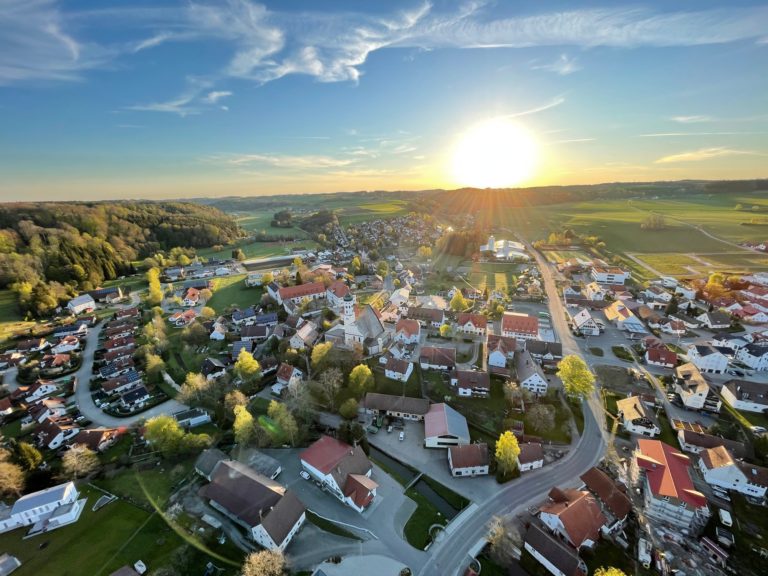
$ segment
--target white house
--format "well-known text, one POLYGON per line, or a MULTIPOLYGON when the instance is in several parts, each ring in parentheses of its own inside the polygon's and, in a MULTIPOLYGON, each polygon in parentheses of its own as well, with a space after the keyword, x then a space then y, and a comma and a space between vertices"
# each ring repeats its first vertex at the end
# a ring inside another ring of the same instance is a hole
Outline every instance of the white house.
POLYGON ((209 335, 210 340, 218 341, 222 341, 226 339, 227 329, 225 323, 215 322, 213 326, 209 335))
POLYGON ((679 295, 688 300, 694 300, 696 295, 696 289, 688 285, 684 284, 678 284, 675 288, 675 294, 679 295))
POLYGON ((691 363, 687 363, 676 368, 675 373, 675 391, 680 397, 684 405, 687 409, 697 411, 702 410, 706 410, 718 413, 721 407, 721 403, 716 394, 712 392, 708 383, 695 365, 691 363))
POLYGON ((628 432, 645 436, 652 437, 660 434, 661 430, 656 419, 654 414, 646 409, 639 396, 631 396, 627 398, 621 399, 616 402, 618 415, 622 422, 623 428, 628 432))
POLYGON ((456 361, 456 348, 425 346, 421 348, 419 362, 422 369, 449 370, 455 369, 456 361))
POLYGON ((361 513, 371 504, 376 496, 378 484, 371 479, 372 465, 359 445, 354 447, 329 436, 323 436, 300 454, 302 468, 312 477, 319 482, 338 499, 346 505, 361 513))
POLYGON ((293 492, 238 461, 222 460, 217 463, 211 476, 211 483, 204 488, 204 494, 214 508, 247 530, 248 534, 253 540, 266 549, 283 552, 306 520, 306 508, 293 492))
POLYGON ((633 312, 621 301, 617 300, 607 307, 603 311, 608 321, 616 325, 618 329, 634 333, 646 333, 647 331, 641 320, 635 316, 633 312))
POLYGON ((279 367, 276 374, 276 382, 272 387, 272 391, 277 394, 279 394, 286 388, 292 385, 300 383, 302 381, 304 374, 302 370, 287 363, 283 362, 279 367))
POLYGON ((580 308, 576 314, 571 315, 571 322, 574 330, 579 333, 585 336, 599 336, 600 330, 598 325, 591 315, 587 308, 580 308))
POLYGON ((297 350, 303 350, 308 347, 312 347, 318 339, 318 333, 316 325, 312 321, 307 321, 302 325, 290 339, 290 347, 297 350))
POLYGON ((677 363, 677 354, 664 345, 658 346, 648 348, 645 353, 646 364, 668 368, 673 368, 677 363))
POLYGON ((390 379, 403 382, 407 382, 413 371, 413 363, 403 359, 399 359, 392 357, 388 359, 385 368, 385 376, 390 379))
POLYGON ((623 285, 631 276, 630 272, 619 267, 603 266, 599 265, 597 266, 593 265, 591 269, 590 274, 594 281, 603 284, 614 284, 623 285))
POLYGON ((606 289, 601 286, 596 282, 591 282, 585 286, 583 293, 585 297, 589 300, 594 301, 600 301, 605 300, 608 293, 606 289))
POLYGON ((66 336, 50 349, 53 354, 63 354, 71 352, 76 351, 80 348, 80 342, 78 338, 74 336, 66 336))
POLYGON ((490 393, 490 378, 488 373, 484 371, 466 370, 457 370, 451 374, 451 385, 457 388, 459 396, 466 397, 487 397, 490 393))
POLYGON ((693 344, 689 346, 687 354, 689 361, 695 365, 701 372, 706 373, 723 374, 727 368, 729 360, 727 356, 711 345, 705 344, 693 344))
POLYGON ((503 370, 507 368, 507 363, 514 358, 515 351, 517 347, 517 340, 514 338, 495 335, 489 335, 487 341, 488 363, 489 369, 493 370, 495 368, 503 370))
POLYGON ((689 528, 706 524, 710 515, 706 497, 696 489, 691 478, 690 467, 690 458, 675 448, 658 440, 638 439, 634 464, 640 473, 645 512, 651 519, 660 520, 680 528, 689 528))
POLYGON ((730 380, 723 385, 720 391, 722 398, 732 407, 738 410, 759 413, 768 413, 768 384, 754 382, 742 380, 730 380))
POLYGON ((255 272, 249 272, 246 278, 245 282, 247 286, 252 287, 257 286, 261 286, 263 282, 262 282, 265 272, 253 271, 255 272))
POLYGON ((753 498, 764 499, 768 486, 768 469, 740 461, 735 460, 729 451, 723 446, 713 447, 700 452, 699 467, 705 481, 712 486, 727 491, 732 490, 753 498))
POLYGON ((516 358, 517 379, 520 386, 534 394, 541 396, 546 395, 548 387, 548 383, 541 367, 531 356, 530 351, 524 350, 517 353, 516 358))
POLYGON ((424 418, 425 424, 425 448, 447 448, 451 446, 470 444, 470 437, 466 419, 458 412, 445 403, 431 405, 424 418))
POLYGON ((92 296, 88 294, 83 294, 69 301, 66 308, 74 315, 92 311, 96 308, 96 303, 92 296))
POLYGON ((560 540, 549 535, 536 525, 531 523, 525 536, 524 549, 553 576, 586 576, 588 569, 585 562, 581 559, 575 550, 565 544, 560 540))
POLYGON ((736 351, 736 358, 740 361, 754 370, 759 371, 763 371, 768 370, 768 346, 759 344, 749 344, 736 351))
POLYGON ((186 307, 192 307, 197 306, 200 300, 200 291, 193 287, 189 287, 186 291, 183 297, 182 301, 182 305, 186 307))
POLYGON ((549 493, 549 500, 539 509, 539 519, 549 530, 575 548, 593 548, 598 542, 601 530, 607 521, 594 497, 587 491, 553 488, 549 493))
POLYGON ((539 337, 539 322, 538 317, 520 313, 505 312, 502 317, 501 324, 502 336, 511 337, 521 340, 536 339, 539 337))
POLYGON ((696 318, 706 327, 712 329, 723 329, 728 328, 731 324, 731 320, 729 315, 723 312, 717 311, 712 312, 705 312, 696 318))
POLYGON ((520 472, 525 472, 537 469, 543 467, 544 463, 544 455, 542 445, 539 443, 520 443, 520 452, 517 458, 520 472))
POLYGON ((413 319, 404 318, 397 321, 395 328, 395 335, 394 339, 398 342, 409 344, 418 343, 420 339, 421 331, 420 333, 421 325, 417 320, 413 319))
POLYGON ((465 334, 484 335, 487 329, 487 318, 481 314, 465 313, 459 313, 457 316, 456 327, 457 331, 465 334))
POLYGON ((472 477, 482 475, 487 475, 489 472, 489 456, 487 443, 476 443, 472 444, 451 446, 448 449, 448 461, 452 476, 457 477, 472 477))
POLYGON ((55 393, 58 391, 58 387, 55 383, 46 381, 38 381, 29 387, 26 392, 24 398, 27 403, 32 403, 45 397, 55 393))
POLYGON ((71 523, 78 519, 85 503, 85 499, 78 500, 79 494, 74 482, 68 482, 50 488, 24 495, 15 502, 7 514, 0 515, 0 534, 21 527, 34 525, 39 522, 44 522, 47 530, 71 523))

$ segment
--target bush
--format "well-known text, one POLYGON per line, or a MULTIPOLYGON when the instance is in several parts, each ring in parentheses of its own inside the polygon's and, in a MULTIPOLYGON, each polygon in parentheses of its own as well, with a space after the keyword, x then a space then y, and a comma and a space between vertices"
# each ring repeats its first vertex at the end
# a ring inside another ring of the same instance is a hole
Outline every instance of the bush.
POLYGON ((339 414, 344 418, 348 420, 355 418, 357 415, 359 406, 357 401, 353 398, 350 398, 345 401, 342 404, 339 408, 339 414))

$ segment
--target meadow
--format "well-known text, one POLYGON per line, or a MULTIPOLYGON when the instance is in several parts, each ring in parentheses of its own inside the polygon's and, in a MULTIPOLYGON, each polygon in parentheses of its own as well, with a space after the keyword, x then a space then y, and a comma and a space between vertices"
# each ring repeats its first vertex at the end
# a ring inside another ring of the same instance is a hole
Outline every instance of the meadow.
POLYGON ((213 297, 205 304, 214 309, 217 313, 221 314, 231 307, 237 307, 243 309, 253 305, 258 305, 262 294, 262 289, 257 287, 247 287, 244 280, 246 275, 240 274, 214 279, 213 297))
POLYGON ((17 303, 17 297, 15 293, 8 289, 0 290, 0 341, 5 340, 15 334, 29 329, 35 326, 35 322, 31 322, 24 320, 19 310, 17 303))

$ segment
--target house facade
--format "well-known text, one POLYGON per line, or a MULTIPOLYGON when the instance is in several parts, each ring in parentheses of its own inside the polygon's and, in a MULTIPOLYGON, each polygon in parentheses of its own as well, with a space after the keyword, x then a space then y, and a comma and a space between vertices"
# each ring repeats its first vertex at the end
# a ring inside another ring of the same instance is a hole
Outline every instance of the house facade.
POLYGON ((712 486, 727 491, 735 491, 751 498, 764 499, 768 488, 768 469, 758 466, 735 460, 730 452, 723 446, 702 450, 699 455, 699 469, 705 481, 712 486))
POLYGON ((722 398, 734 409, 757 413, 766 413, 768 410, 768 384, 765 384, 743 380, 730 380, 723 385, 720 391, 722 398))
POLYGON ((448 461, 452 476, 457 477, 471 477, 489 474, 489 456, 487 443, 476 443, 476 444, 458 445, 449 447, 448 452, 448 461))

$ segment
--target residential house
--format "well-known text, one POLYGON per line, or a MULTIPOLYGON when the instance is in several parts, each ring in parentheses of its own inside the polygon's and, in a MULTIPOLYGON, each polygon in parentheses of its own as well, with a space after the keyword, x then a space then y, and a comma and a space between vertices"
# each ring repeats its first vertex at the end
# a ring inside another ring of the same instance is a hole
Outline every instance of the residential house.
POLYGON ((723 446, 703 449, 699 454, 699 469, 705 481, 710 485, 725 491, 735 491, 746 496, 759 499, 764 499, 768 488, 768 468, 750 464, 734 459, 731 453, 723 446))
POLYGON ((406 307, 409 301, 411 292, 410 288, 405 287, 401 287, 393 291, 389 297, 389 302, 399 309, 406 307))
POLYGON ((690 362, 694 364, 701 372, 708 373, 721 374, 725 372, 728 366, 729 359, 724 352, 709 344, 691 344, 688 349, 687 355, 690 362))
POLYGON ((312 321, 307 321, 302 325, 290 339, 290 347, 297 350, 303 350, 306 348, 311 348, 317 342, 319 335, 316 325, 312 321))
POLYGON ((521 313, 505 312, 502 317, 501 324, 502 335, 508 337, 512 337, 522 341, 526 340, 539 339, 539 321, 537 317, 521 313))
POLYGON ((299 383, 303 380, 304 374, 302 370, 287 363, 283 362, 280 365, 277 371, 276 378, 276 384, 272 386, 272 391, 277 394, 282 393, 283 389, 295 384, 299 383))
POLYGON ((195 472, 210 482, 213 476, 213 474, 219 462, 232 460, 227 454, 217 448, 210 448, 203 450, 197 458, 194 466, 195 472))
POLYGON ((45 354, 40 361, 39 366, 42 370, 47 370, 51 373, 56 372, 60 372, 70 367, 72 358, 70 354, 45 354))
POLYGON ((256 315, 253 319, 253 323, 257 325, 262 325, 266 326, 273 327, 277 326, 278 322, 278 317, 277 313, 271 312, 256 315))
POLYGON ((29 526, 42 522, 50 529, 76 520, 82 511, 84 500, 80 501, 78 490, 72 481, 28 494, 18 498, 9 511, 0 517, 0 534, 20 527, 29 526))
POLYGON ((521 473, 537 469, 543 467, 544 463, 544 453, 541 443, 531 442, 524 442, 519 445, 520 449, 520 452, 517 458, 518 467, 521 473))
POLYGON ((27 388, 23 396, 26 403, 29 404, 58 392, 58 387, 54 382, 42 380, 38 380, 27 388))
POLYGON ((747 454, 747 447, 742 442, 691 430, 681 429, 677 431, 678 442, 682 450, 696 454, 700 454, 703 450, 720 446, 724 447, 737 458, 744 458, 747 454))
POLYGON ((209 335, 209 339, 215 341, 225 341, 227 332, 227 327, 225 323, 217 320, 211 326, 209 335))
POLYGON ((96 302, 100 303, 113 304, 122 300, 124 296, 122 288, 118 286, 114 286, 112 287, 95 289, 87 292, 96 302))
POLYGON ((526 533, 523 548, 553 576, 587 576, 588 570, 586 564, 573 549, 567 546, 557 539, 550 536, 535 524, 530 524, 526 533))
POLYGON ((645 512, 648 517, 671 524, 680 528, 689 528, 705 524, 710 516, 706 497, 695 488, 691 478, 689 457, 676 449, 658 440, 638 439, 634 462, 640 473, 645 512))
POLYGON ((618 417, 622 422, 623 428, 628 432, 645 436, 652 437, 660 434, 661 430, 658 422, 653 412, 647 409, 639 396, 631 396, 616 401, 618 417))
MULTIPOLYGON (((269 326, 265 325, 250 324, 243 327, 240 332, 240 340, 247 341, 260 342, 269 338, 271 330, 269 326)), ((307 323, 308 329, 310 329, 316 325, 311 323, 307 323)))
POLYGON ((251 306, 243 310, 238 309, 233 311, 231 315, 232 322, 237 326, 254 324, 256 319, 257 315, 255 308, 251 306))
POLYGON ((407 382, 413 371, 413 363, 403 359, 399 359, 392 357, 390 357, 385 366, 385 376, 390 379, 402 382, 407 382))
POLYGON ((714 311, 712 312, 706 312, 697 317, 697 320, 701 322, 703 325, 712 330, 724 329, 730 327, 731 323, 731 319, 728 314, 720 311, 714 311))
MULTIPOLYGON (((0 417, 5 416, 12 414, 14 410, 12 402, 10 397, 0 398, 0 417)), ((2 418, 0 418, 0 421, 2 421, 2 418)))
POLYGON ((720 390, 721 397, 733 408, 738 410, 764 414, 768 412, 768 384, 754 382, 744 380, 732 379, 725 383, 720 390))
POLYGON ((252 354, 254 350, 254 343, 250 341, 239 340, 232 343, 232 347, 230 355, 232 359, 236 360, 239 356, 240 352, 243 350, 252 354))
POLYGON ((516 364, 517 378, 519 386, 538 396, 546 395, 548 387, 547 380, 540 365, 534 360, 528 350, 524 350, 516 354, 516 364))
POLYGON ((425 448, 446 448, 450 446, 470 444, 470 437, 467 422, 463 415, 444 403, 432 404, 425 416, 425 448))
POLYGON ((53 338, 58 339, 64 338, 70 336, 84 337, 88 334, 89 320, 81 319, 56 328, 52 334, 53 338))
POLYGON ((168 320, 177 327, 184 327, 190 324, 197 318, 197 314, 194 310, 190 309, 185 311, 178 311, 172 314, 168 318, 168 320))
POLYGON ((35 428, 35 436, 39 446, 52 450, 56 450, 78 434, 80 429, 71 418, 65 417, 48 417, 35 428))
POLYGON ((71 441, 71 445, 82 445, 87 447, 95 452, 103 452, 112 446, 119 438, 121 434, 118 429, 108 428, 100 428, 96 429, 84 429, 79 431, 71 441))
POLYGON ((422 369, 451 370, 455 368, 456 362, 456 352, 455 348, 425 346, 421 348, 419 362, 422 369))
POLYGON ((82 313, 94 311, 96 307, 96 303, 92 296, 88 294, 83 294, 69 301, 66 308, 74 315, 78 315, 82 313))
POLYGON ((235 461, 225 460, 219 462, 212 474, 211 481, 204 489, 203 493, 213 507, 247 530, 250 538, 266 549, 283 552, 306 520, 306 508, 293 492, 245 465, 235 461))
POLYGON ((603 311, 607 320, 613 324, 619 329, 625 331, 642 334, 648 332, 640 319, 636 317, 629 307, 623 301, 614 301, 611 305, 604 309, 603 311))
POLYGON ((660 330, 664 333, 676 336, 681 336, 686 334, 687 328, 684 322, 670 318, 664 318, 660 321, 659 326, 660 330))
POLYGON ((102 383, 102 389, 109 394, 119 394, 132 388, 136 385, 142 383, 142 377, 136 370, 132 370, 116 378, 113 378, 102 383))
POLYGON ((23 354, 27 354, 41 351, 50 346, 50 345, 45 338, 34 338, 16 342, 8 351, 11 352, 17 352, 23 354))
POLYGON ((554 366, 563 358, 562 349, 562 343, 558 342, 549 342, 541 340, 526 340, 523 347, 530 353, 531 357, 543 366, 554 366))
POLYGON ((182 305, 186 307, 193 307, 198 305, 200 301, 200 290, 191 287, 186 290, 182 300, 182 305))
POLYGON ((51 352, 56 355, 63 354, 79 350, 80 346, 80 341, 76 336, 70 335, 63 338, 55 345, 51 348, 51 352))
POLYGON ((258 271, 249 272, 245 280, 246 286, 251 287, 257 287, 262 285, 262 281, 265 273, 258 271))
POLYGON ((57 419, 66 415, 67 411, 66 401, 61 398, 45 398, 28 407, 27 412, 34 422, 40 423, 49 418, 57 419))
POLYGON ((361 513, 371 504, 376 496, 378 484, 371 479, 372 465, 359 445, 354 447, 328 436, 323 436, 300 454, 301 466, 313 478, 320 483, 343 503, 361 513))
POLYGON ((211 422, 211 417, 209 412, 200 408, 192 408, 179 411, 173 413, 173 417, 181 428, 189 429, 206 424, 211 422))
POLYGON ((335 280, 330 284, 326 290, 326 297, 329 307, 333 309, 338 309, 342 304, 344 297, 351 294, 349 286, 342 280, 335 280))
POLYGON ((598 265, 593 265, 590 271, 590 275, 595 282, 602 284, 611 284, 624 285, 626 281, 631 277, 630 271, 617 267, 598 265))
POLYGON ((226 374, 226 367, 218 358, 208 357, 203 362, 201 368, 201 374, 205 376, 206 380, 211 381, 220 378, 226 374))
POLYGON ((450 446, 448 449, 448 461, 452 476, 457 477, 472 477, 482 475, 487 475, 489 472, 489 458, 488 445, 485 443, 475 443, 471 444, 450 446))
POLYGON ((623 528, 632 509, 632 503, 626 492, 626 488, 622 485, 618 484, 600 469, 593 467, 580 476, 585 488, 595 496, 607 521, 603 529, 603 533, 613 533, 623 528))
POLYGON ((429 409, 430 403, 427 399, 368 392, 364 398, 363 405, 367 412, 377 416, 381 415, 419 421, 424 419, 429 409))
POLYGON ((134 410, 141 407, 150 399, 150 395, 146 388, 142 385, 137 385, 122 393, 119 400, 122 407, 126 410, 134 410))
POLYGON ((691 285, 679 283, 675 288, 675 294, 681 296, 687 300, 695 300, 697 289, 691 285))
POLYGON ((451 385, 457 388, 459 396, 466 397, 487 397, 490 393, 490 378, 488 373, 483 371, 457 370, 451 375, 451 385))
POLYGON ((279 288, 275 294, 275 298, 278 304, 285 305, 285 304, 300 305, 305 299, 314 300, 326 298, 326 289, 323 282, 313 282, 299 285, 279 288))
POLYGON ((598 325, 591 315, 587 308, 581 308, 574 314, 569 313, 573 330, 584 336, 599 336, 600 330, 598 325))
POLYGON ((651 307, 664 307, 670 303, 672 299, 672 294, 668 292, 661 287, 656 285, 651 285, 640 293, 646 303, 651 307))
POLYGON ((606 526, 607 521, 594 497, 587 491, 553 488, 548 494, 548 502, 539 509, 539 520, 551 531, 576 549, 584 548, 593 549, 598 542, 602 527, 606 526))
POLYGON ((667 368, 674 368, 677 363, 677 354, 665 346, 659 346, 646 349, 644 357, 647 364, 667 368))
POLYGON ((420 335, 421 325, 417 320, 413 319, 404 318, 399 320, 398 320, 395 326, 395 341, 407 344, 418 343, 420 339, 420 335))
POLYGON ((418 321, 422 326, 426 327, 439 328, 445 321, 445 314, 444 310, 438 308, 416 307, 409 307, 407 313, 407 317, 418 321))
POLYGON ((465 334, 480 335, 485 335, 487 328, 487 318, 481 314, 465 313, 459 313, 457 316, 456 327, 457 331, 465 334))
POLYGON ((697 367, 692 363, 687 363, 676 368, 675 373, 675 391, 680 397, 686 409, 698 411, 703 410, 719 413, 721 406, 721 401, 715 392, 711 390, 710 386, 697 367))
POLYGON ((605 300, 608 293, 606 289, 596 282, 591 282, 585 286, 583 293, 585 298, 592 301, 600 301, 605 300))
POLYGON ((128 355, 123 355, 118 359, 103 366, 99 369, 99 377, 106 379, 112 379, 124 374, 134 369, 135 365, 132 356, 128 355))
POLYGON ((517 342, 516 338, 494 335, 488 335, 486 349, 488 356, 487 360, 489 371, 496 373, 508 374, 508 362, 514 358, 515 351, 517 347, 517 342))
POLYGON ((582 295, 582 291, 580 286, 576 285, 568 285, 563 288, 563 295, 565 300, 572 299, 579 299, 582 295))
POLYGON ((763 342, 759 343, 748 344, 736 351, 736 359, 756 371, 764 371, 768 370, 768 343, 763 342))

